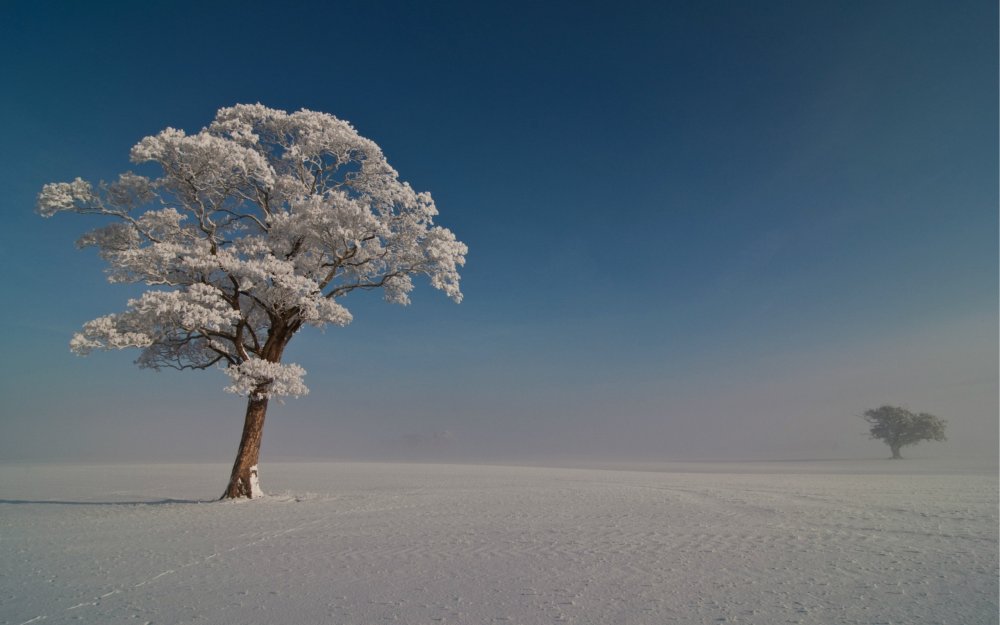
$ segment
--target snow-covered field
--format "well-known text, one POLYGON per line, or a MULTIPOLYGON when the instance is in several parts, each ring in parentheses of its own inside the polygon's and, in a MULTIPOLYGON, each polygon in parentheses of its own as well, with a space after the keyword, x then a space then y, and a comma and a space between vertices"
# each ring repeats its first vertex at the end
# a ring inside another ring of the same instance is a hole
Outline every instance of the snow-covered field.
POLYGON ((0 623, 209 623, 213 624, 536 623, 652 624, 675 623, 941 623, 969 625, 998 622, 998 480, 995 466, 955 466, 935 460, 646 465, 633 470, 343 463, 262 465, 262 484, 269 498, 250 502, 216 502, 228 472, 222 465, 102 466, 0 466, 0 623))

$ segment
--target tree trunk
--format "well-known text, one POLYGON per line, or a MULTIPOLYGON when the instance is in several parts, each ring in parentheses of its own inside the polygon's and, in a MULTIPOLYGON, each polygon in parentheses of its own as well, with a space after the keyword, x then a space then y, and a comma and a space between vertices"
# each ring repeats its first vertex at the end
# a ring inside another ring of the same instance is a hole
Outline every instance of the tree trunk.
MULTIPOLYGON (((230 481, 221 499, 244 498, 257 498, 263 496, 258 479, 258 464, 263 427, 267 409, 272 380, 261 380, 250 395, 247 406, 244 428, 237 456, 233 466, 230 481)), ((302 322, 288 323, 287 318, 271 316, 272 325, 267 339, 260 353, 260 358, 273 363, 280 363, 284 349, 300 326, 302 322)), ((293 310, 289 315, 294 316, 298 310, 293 310)))
POLYGON ((267 397, 258 397, 251 395, 247 407, 244 427, 239 449, 232 471, 230 481, 222 499, 237 498, 256 498, 263 495, 258 482, 258 462, 263 428, 268 402, 267 397))
POLYGON ((902 457, 900 453, 900 446, 898 445, 890 445, 892 453, 892 459, 901 459, 902 457))

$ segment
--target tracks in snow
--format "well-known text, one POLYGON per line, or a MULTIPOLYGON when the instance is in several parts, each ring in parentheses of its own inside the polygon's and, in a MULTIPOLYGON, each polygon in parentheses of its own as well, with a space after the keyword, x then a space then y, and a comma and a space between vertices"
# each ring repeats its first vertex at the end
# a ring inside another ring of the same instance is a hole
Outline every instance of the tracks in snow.
POLYGON ((996 478, 974 483, 964 479, 901 476, 668 474, 477 467, 386 467, 359 465, 338 468, 336 497, 306 496, 236 504, 39 508, 10 527, 32 541, 26 551, 40 563, 33 580, 44 581, 46 570, 68 562, 80 576, 91 567, 94 580, 72 580, 48 591, 43 604, 69 606, 60 610, 22 610, 14 625, 43 621, 69 622, 84 614, 89 621, 279 623, 317 622, 498 623, 765 623, 848 624, 886 621, 996 623, 996 478), (75 531, 77 541, 52 543, 49 535, 75 531))

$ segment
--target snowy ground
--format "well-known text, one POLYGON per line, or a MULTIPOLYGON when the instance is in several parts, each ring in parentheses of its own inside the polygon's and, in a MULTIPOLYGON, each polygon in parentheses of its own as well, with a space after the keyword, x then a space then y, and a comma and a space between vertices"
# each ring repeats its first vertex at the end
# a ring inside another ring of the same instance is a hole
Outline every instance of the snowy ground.
POLYGON ((919 459, 903 461, 645 465, 642 471, 441 465, 336 464, 263 464, 264 501, 223 503, 208 501, 221 492, 227 471, 222 465, 107 466, 0 466, 0 623, 177 623, 246 624, 503 623, 686 624, 709 623, 943 623, 968 625, 998 622, 998 481, 995 467, 960 467, 919 459))

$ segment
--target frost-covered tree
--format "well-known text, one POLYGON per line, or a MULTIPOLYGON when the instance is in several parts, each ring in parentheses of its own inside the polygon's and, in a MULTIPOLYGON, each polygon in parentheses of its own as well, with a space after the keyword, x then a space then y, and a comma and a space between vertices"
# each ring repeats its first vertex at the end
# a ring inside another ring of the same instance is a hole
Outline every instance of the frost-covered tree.
POLYGON ((71 350, 83 356, 96 349, 139 348, 139 367, 186 369, 221 368, 232 381, 226 390, 248 398, 242 439, 224 498, 255 497, 261 493, 256 473, 262 432, 269 398, 307 394, 302 366, 281 361, 288 343, 303 326, 347 325, 353 318, 342 302, 351 291, 381 289, 389 303, 408 304, 414 276, 422 275, 456 302, 462 301, 458 272, 468 248, 447 229, 434 225, 437 209, 429 193, 414 191, 388 163, 377 144, 359 135, 350 124, 326 113, 302 110, 290 114, 256 104, 222 108, 208 127, 193 135, 171 128, 141 140, 131 151, 131 161, 159 165, 156 178, 125 172, 115 182, 93 185, 81 179, 44 185, 36 209, 45 218, 64 211, 100 216, 104 223, 78 240, 81 247, 94 247, 107 263, 110 282, 142 283, 152 288, 128 302, 124 311, 89 321, 71 341, 71 350))
POLYGON ((900 450, 903 446, 913 445, 925 440, 946 441, 944 432, 946 421, 927 413, 915 414, 903 408, 889 405, 884 405, 879 408, 867 410, 862 417, 871 425, 869 438, 881 440, 890 447, 893 459, 901 459, 900 450))

